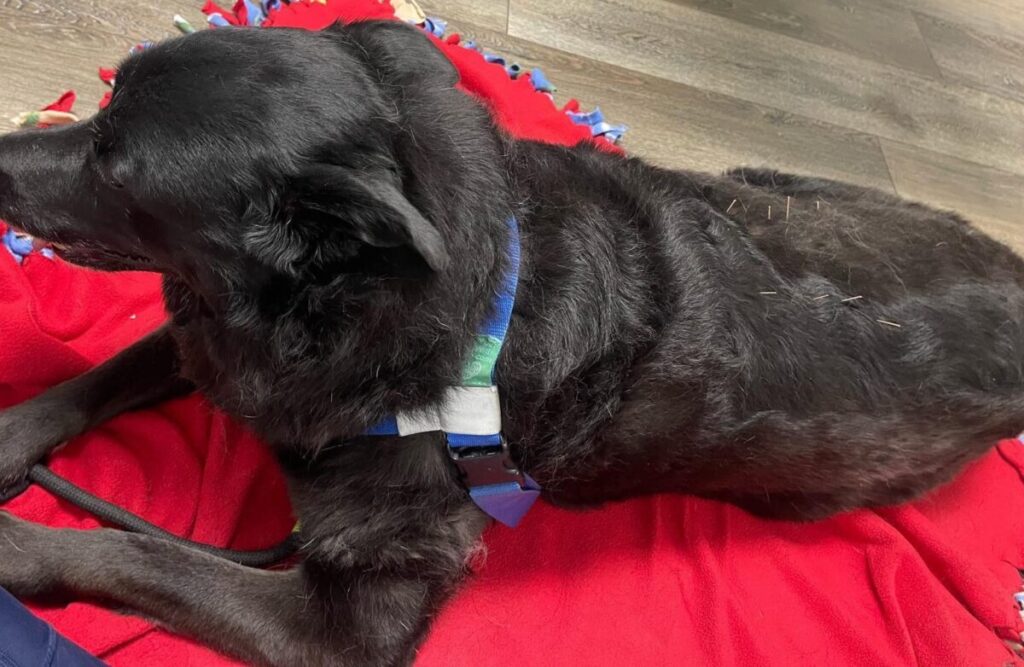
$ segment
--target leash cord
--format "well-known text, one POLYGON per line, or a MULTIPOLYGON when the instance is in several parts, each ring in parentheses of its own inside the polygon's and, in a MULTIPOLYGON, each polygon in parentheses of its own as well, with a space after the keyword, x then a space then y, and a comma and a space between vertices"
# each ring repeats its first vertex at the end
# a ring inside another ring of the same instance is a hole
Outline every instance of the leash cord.
POLYGON ((258 568, 273 565, 294 554, 299 548, 298 536, 294 533, 277 545, 264 550, 244 551, 220 548, 179 537, 114 504, 108 502, 88 492, 56 474, 42 464, 36 464, 29 470, 28 481, 36 484, 52 494, 82 509, 107 522, 128 531, 166 540, 182 546, 189 547, 244 566, 258 568))

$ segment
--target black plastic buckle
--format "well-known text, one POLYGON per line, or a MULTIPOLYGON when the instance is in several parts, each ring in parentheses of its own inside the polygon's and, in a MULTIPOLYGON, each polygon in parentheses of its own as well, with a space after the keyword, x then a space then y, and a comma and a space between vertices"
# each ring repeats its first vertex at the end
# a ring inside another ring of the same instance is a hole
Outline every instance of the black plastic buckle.
POLYGON ((459 471, 463 482, 467 488, 472 488, 517 482, 522 488, 525 484, 525 478, 523 474, 513 462, 507 441, 502 436, 500 445, 481 446, 447 447, 449 455, 459 471))

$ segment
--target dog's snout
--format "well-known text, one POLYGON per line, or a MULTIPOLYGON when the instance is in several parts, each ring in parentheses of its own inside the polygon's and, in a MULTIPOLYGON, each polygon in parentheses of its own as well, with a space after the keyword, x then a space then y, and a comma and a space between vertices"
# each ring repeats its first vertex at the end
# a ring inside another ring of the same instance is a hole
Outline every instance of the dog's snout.
POLYGON ((0 218, 18 226, 27 228, 50 212, 56 212, 66 206, 74 197, 73 189, 83 165, 88 132, 87 128, 78 125, 58 128, 16 131, 0 137, 0 218))
POLYGON ((4 201, 10 199, 13 195, 13 179, 4 169, 0 168, 0 206, 2 206, 4 201))
POLYGON ((15 182, 9 164, 11 161, 10 151, 4 137, 0 137, 0 218, 4 217, 6 209, 10 206, 13 201, 15 192, 15 182))

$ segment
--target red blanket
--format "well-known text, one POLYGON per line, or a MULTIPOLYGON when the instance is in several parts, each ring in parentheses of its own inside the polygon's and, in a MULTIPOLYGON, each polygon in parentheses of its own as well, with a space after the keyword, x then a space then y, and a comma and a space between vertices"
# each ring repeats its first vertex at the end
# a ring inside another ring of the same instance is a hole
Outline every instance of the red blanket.
MULTIPOLYGON (((477 575, 442 612, 422 650, 419 665, 587 665, 768 664, 893 665, 1022 664, 1003 640, 1019 641, 1023 626, 1012 596, 1022 587, 1017 567, 1024 566, 1024 444, 1006 440, 954 482, 921 502, 895 509, 856 512, 811 526, 760 521, 730 506, 681 496, 654 497, 611 505, 600 511, 572 513, 539 504, 516 530, 494 527, 485 535, 488 557, 477 565, 477 575)), ((293 525, 283 484, 272 459, 253 437, 195 396, 119 418, 68 445, 51 460, 56 472, 180 535, 235 548, 263 548, 285 536, 293 525)), ((97 363, 156 327, 164 318, 154 275, 93 273, 33 254, 20 263, 0 247, 0 407, 16 403, 97 363)), ((85 603, 33 608, 62 632, 113 665, 232 665, 231 660, 145 623, 85 603)), ((479 54, 448 44, 444 50, 460 69, 464 89, 488 102, 502 125, 515 135, 568 144, 589 139, 589 129, 574 125, 526 80, 510 81, 501 66, 486 64, 479 54)), ((341 0, 327 5, 296 3, 274 18, 273 23, 320 27, 332 18, 386 17, 391 9, 372 0, 341 0)), ((90 516, 34 488, 3 507, 23 517, 56 526, 96 527, 90 516)))

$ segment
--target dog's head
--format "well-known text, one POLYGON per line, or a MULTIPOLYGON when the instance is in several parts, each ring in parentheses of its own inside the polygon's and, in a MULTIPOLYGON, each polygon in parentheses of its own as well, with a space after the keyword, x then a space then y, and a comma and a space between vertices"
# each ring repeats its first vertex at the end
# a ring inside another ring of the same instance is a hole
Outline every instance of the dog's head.
POLYGON ((17 132, 0 138, 0 218, 48 242, 67 260, 96 268, 157 270, 197 283, 224 267, 227 256, 237 265, 311 279, 358 267, 367 271, 398 264, 428 273, 442 270, 450 259, 443 231, 426 207, 444 208, 445 181, 457 188, 461 172, 453 157, 480 151, 473 133, 491 122, 454 88, 457 72, 420 31, 396 22, 367 22, 316 33, 284 29, 208 31, 166 42, 127 59, 120 68, 110 107, 88 120, 60 128, 17 132), (471 132, 457 123, 468 115, 476 125, 471 132))

